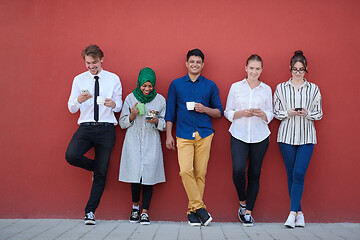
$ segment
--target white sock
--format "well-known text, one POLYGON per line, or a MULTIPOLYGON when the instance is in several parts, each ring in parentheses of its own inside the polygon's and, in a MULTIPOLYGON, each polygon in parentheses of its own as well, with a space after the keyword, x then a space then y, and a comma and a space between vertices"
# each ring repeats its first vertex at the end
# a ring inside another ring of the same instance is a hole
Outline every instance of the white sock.
POLYGON ((138 210, 140 210, 140 206, 138 205, 136 206, 133 204, 132 208, 138 210))

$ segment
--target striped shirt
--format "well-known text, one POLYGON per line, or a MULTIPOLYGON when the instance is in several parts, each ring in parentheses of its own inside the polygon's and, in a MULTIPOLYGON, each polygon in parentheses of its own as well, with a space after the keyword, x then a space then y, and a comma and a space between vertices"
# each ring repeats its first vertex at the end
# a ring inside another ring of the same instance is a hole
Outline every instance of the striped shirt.
POLYGON ((281 121, 278 132, 277 141, 278 142, 294 145, 313 144, 317 144, 316 133, 314 122, 316 120, 320 120, 323 115, 321 103, 321 95, 318 86, 305 80, 304 84, 298 89, 295 88, 290 79, 289 81, 281 83, 276 87, 273 100, 274 102, 274 117, 281 121), (288 110, 292 108, 304 108, 308 111, 306 116, 294 116, 290 117, 288 114, 288 110))

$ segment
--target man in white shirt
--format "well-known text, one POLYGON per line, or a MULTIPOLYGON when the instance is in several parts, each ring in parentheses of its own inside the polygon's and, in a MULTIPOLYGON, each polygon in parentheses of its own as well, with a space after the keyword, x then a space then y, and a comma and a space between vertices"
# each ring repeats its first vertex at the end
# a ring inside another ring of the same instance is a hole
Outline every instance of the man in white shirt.
POLYGON ((113 112, 120 112, 122 105, 122 88, 120 80, 118 76, 102 69, 103 57, 104 55, 101 49, 95 45, 90 45, 83 50, 82 53, 88 71, 80 74, 74 78, 70 97, 68 103, 68 108, 71 113, 75 113, 80 109, 80 116, 78 120, 79 128, 74 134, 70 142, 65 155, 66 159, 71 165, 85 169, 93 172, 93 183, 89 199, 86 206, 84 220, 85 224, 90 225, 96 224, 94 214, 104 190, 106 180, 106 176, 112 150, 115 140, 115 131, 114 126, 118 123, 113 112), (83 155, 89 151, 94 146, 95 154, 95 159, 90 159, 83 155))

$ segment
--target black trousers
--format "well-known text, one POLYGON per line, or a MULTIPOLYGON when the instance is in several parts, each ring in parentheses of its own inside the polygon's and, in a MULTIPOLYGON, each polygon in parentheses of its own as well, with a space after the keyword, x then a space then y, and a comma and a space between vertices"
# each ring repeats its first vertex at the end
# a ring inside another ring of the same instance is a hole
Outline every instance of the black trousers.
POLYGON ((153 189, 153 185, 143 185, 140 183, 131 183, 132 200, 134 203, 138 203, 140 200, 140 196, 141 188, 142 186, 142 208, 148 210, 150 205, 153 189))
POLYGON ((112 150, 115 140, 115 130, 113 125, 103 126, 96 126, 80 125, 78 129, 74 134, 70 142, 66 152, 65 157, 68 163, 74 166, 82 168, 93 172, 93 182, 90 196, 85 209, 85 213, 94 212, 98 206, 105 187, 106 177, 112 150), (93 160, 84 156, 85 153, 89 151, 94 146, 95 154, 95 159, 93 160))
POLYGON ((252 211, 254 207, 257 196, 259 189, 259 183, 263 159, 267 150, 269 143, 269 136, 261 142, 257 143, 246 143, 231 136, 231 149, 233 172, 233 181, 238 195, 239 201, 246 201, 246 209, 252 211), (249 158, 249 162, 247 174, 248 180, 247 190, 246 187, 246 172, 247 158, 249 158))

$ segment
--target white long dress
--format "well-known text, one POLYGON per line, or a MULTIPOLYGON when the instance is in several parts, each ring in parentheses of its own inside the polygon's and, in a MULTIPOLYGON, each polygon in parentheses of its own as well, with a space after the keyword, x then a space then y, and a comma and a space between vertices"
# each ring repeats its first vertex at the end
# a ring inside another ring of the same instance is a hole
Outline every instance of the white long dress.
POLYGON ((119 176, 119 181, 131 183, 139 183, 142 178, 142 184, 147 185, 153 185, 161 182, 165 182, 165 177, 163 160, 163 156, 159 131, 164 131, 166 124, 164 119, 166 108, 166 100, 162 95, 158 94, 156 96, 151 102, 145 104, 145 110, 147 114, 151 110, 159 111, 159 120, 157 128, 155 124, 146 122, 146 114, 141 116, 138 114, 132 122, 129 121, 130 110, 136 102, 138 102, 132 92, 125 99, 123 108, 119 120, 119 124, 122 129, 127 129, 122 149, 119 176))

